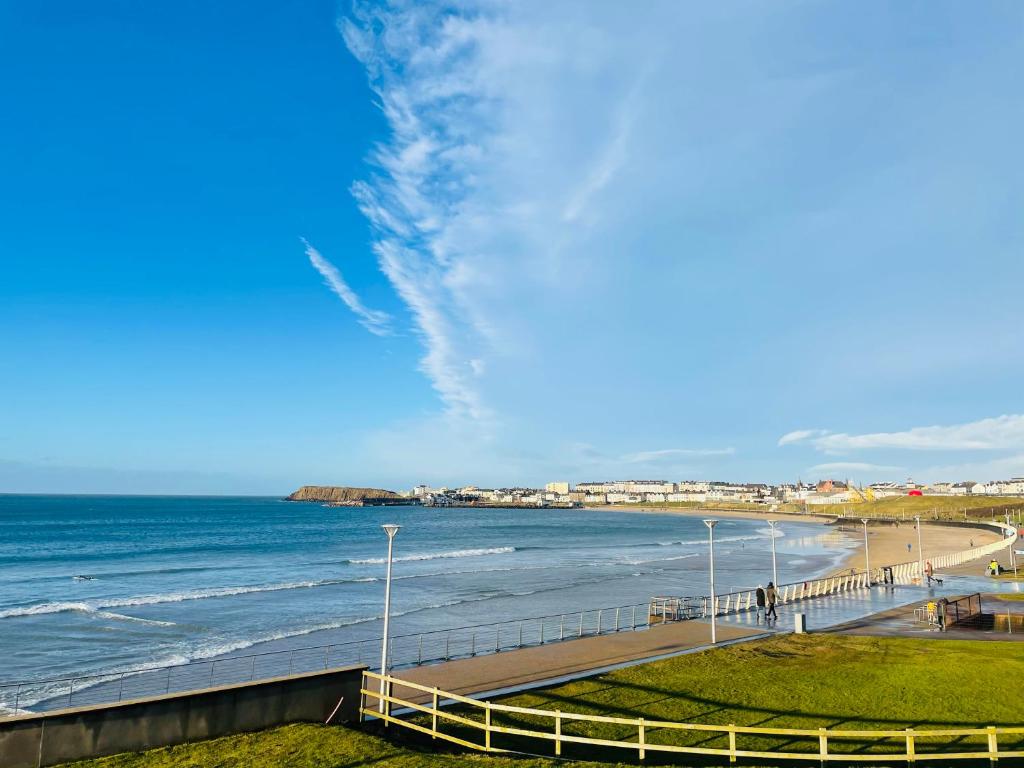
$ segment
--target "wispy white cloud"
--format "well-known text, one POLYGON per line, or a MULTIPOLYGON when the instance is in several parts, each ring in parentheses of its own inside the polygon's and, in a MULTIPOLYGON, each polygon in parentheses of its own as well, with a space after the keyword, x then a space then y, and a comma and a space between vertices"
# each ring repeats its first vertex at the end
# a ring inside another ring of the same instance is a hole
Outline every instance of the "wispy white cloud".
POLYGON ((312 265, 323 277, 326 285, 341 299, 356 316, 359 323, 372 333, 379 336, 386 336, 391 334, 391 316, 385 312, 367 308, 343 278, 339 270, 305 239, 301 238, 306 254, 312 265))
POLYGON ((883 465, 861 462, 834 462, 820 464, 807 468, 807 472, 813 474, 817 473, 824 474, 849 473, 853 472, 887 474, 897 473, 906 471, 904 467, 883 465))
POLYGON ((894 449, 916 451, 961 451, 1012 450, 1024 448, 1024 415, 1004 415, 959 425, 915 427, 904 431, 871 433, 855 435, 843 433, 827 434, 813 439, 814 446, 827 453, 837 453, 869 449, 894 449))
POLYGON ((683 449, 679 448, 644 451, 625 455, 620 458, 621 462, 626 464, 651 463, 675 460, 682 457, 730 456, 736 452, 733 447, 718 449, 683 449))
POLYGON ((780 437, 777 443, 778 447, 805 441, 809 439, 827 434, 827 430, 817 429, 806 429, 802 430, 797 430, 787 433, 780 437))

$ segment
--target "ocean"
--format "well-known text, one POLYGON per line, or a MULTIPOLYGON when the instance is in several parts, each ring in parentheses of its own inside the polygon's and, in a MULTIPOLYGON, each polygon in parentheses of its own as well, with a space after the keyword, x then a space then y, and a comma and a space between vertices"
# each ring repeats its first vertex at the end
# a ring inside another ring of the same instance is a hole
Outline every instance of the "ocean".
MULTIPOLYGON (((708 593, 707 529, 697 517, 588 510, 335 507, 251 497, 0 496, 0 683, 126 670, 284 648, 294 648, 380 637, 387 540, 379 525, 392 521, 402 526, 394 545, 393 633, 397 635, 643 602, 655 595, 700 595, 708 593)), ((716 530, 716 583, 718 593, 747 588, 771 579, 770 529, 762 520, 722 519, 716 530)), ((786 521, 776 542, 780 582, 802 580, 835 568, 853 544, 844 535, 820 525, 786 521)))

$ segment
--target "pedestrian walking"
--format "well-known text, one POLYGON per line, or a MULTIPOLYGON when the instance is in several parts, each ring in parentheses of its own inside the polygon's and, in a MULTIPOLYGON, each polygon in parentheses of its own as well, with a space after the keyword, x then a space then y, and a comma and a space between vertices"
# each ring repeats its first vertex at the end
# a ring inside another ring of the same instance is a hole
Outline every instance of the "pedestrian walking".
POLYGON ((755 617, 756 623, 760 623, 762 618, 766 618, 765 614, 766 600, 766 594, 764 589, 761 584, 758 584, 755 594, 756 609, 756 613, 755 617))
POLYGON ((777 620, 778 616, 776 611, 777 593, 776 587, 772 581, 769 581, 765 594, 767 606, 766 617, 766 622, 772 619, 777 620))
POLYGON ((931 561, 926 561, 925 569, 925 573, 927 580, 927 584, 930 586, 933 580, 934 570, 931 561))

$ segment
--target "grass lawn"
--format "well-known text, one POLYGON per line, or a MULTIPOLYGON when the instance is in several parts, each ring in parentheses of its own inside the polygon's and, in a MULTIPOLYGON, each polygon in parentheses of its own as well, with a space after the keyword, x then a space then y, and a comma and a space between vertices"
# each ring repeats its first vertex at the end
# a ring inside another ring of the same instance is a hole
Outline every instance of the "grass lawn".
MULTIPOLYGON (((990 725, 1024 725, 1024 644, 869 637, 816 634, 776 638, 629 668, 606 675, 502 699, 502 703, 534 708, 679 722, 792 728, 869 729, 901 730, 906 728, 979 727, 990 725)), ((648 729, 648 741, 670 744, 727 747, 727 737, 705 733, 648 729)), ((605 739, 636 740, 636 728, 625 725, 565 722, 562 733, 605 739)), ((817 738, 739 736, 739 749, 817 750, 817 738)), ((493 723, 551 731, 550 718, 502 714, 493 716, 493 723)), ((863 740, 830 743, 830 751, 903 751, 903 739, 868 748, 863 740)), ((551 745, 499 735, 494 745, 545 753, 551 745)), ((1002 743, 1024 750, 1024 734, 1002 737, 1002 743)), ((563 752, 567 756, 600 757, 591 749, 580 747, 563 752)), ((942 740, 921 740, 918 752, 934 750, 942 740)), ((984 746, 981 737, 962 742, 963 751, 984 746)), ((625 760, 633 756, 621 749, 603 754, 625 760)), ((477 740, 469 728, 451 732, 477 740)))
MULTIPOLYGON (((1024 643, 861 637, 814 634, 774 638, 629 668, 598 677, 505 698, 501 702, 536 708, 671 721, 806 728, 887 729, 1024 725, 1024 643)), ((395 727, 383 741, 376 725, 364 731, 302 725, 179 747, 74 764, 78 768, 169 768, 173 767, 336 768, 375 765, 403 768, 461 765, 495 768, 540 768, 557 764, 545 759, 513 759, 444 751, 446 745, 395 727)), ((699 732, 660 731, 651 727, 648 742, 725 747, 726 738, 699 732)), ((600 738, 636 739, 635 731, 624 725, 564 722, 563 732, 600 738)), ((817 740, 739 736, 740 749, 817 750, 817 740)), ((564 757, 634 762, 636 752, 565 745, 564 757)), ((494 746, 550 755, 552 743, 495 735, 494 746)), ((550 730, 551 720, 495 713, 493 722, 550 730)), ((446 724, 444 730, 480 742, 483 732, 446 724)), ((830 750, 864 751, 863 741, 830 742, 830 750)), ((1024 736, 1001 736, 1000 747, 1024 749, 1024 736)), ((934 750, 941 740, 920 739, 918 752, 934 750)), ((959 744, 964 751, 984 748, 983 741, 973 739, 959 744)), ((700 757, 676 756, 680 764, 700 765, 700 757)), ((881 746, 901 752, 901 740, 881 746)), ((649 752, 647 762, 669 759, 649 752)), ((480 711, 466 711, 476 720, 480 711)))
MULTIPOLYGON (((925 519, 938 519, 965 520, 964 510, 969 519, 991 520, 1004 521, 1005 513, 1024 508, 1024 499, 1010 499, 1003 497, 973 496, 959 497, 925 496, 915 497, 899 496, 869 502, 810 506, 808 511, 826 514, 842 514, 871 517, 876 516, 894 517, 920 515, 925 519)), ((787 510, 789 504, 782 507, 787 510)))
POLYGON ((452 765, 480 768, 555 768, 556 762, 544 759, 515 759, 473 754, 460 755, 442 752, 437 754, 394 744, 374 734, 348 728, 305 724, 295 724, 259 733, 247 734, 158 750, 66 764, 60 768, 354 768, 364 766, 378 766, 382 768, 445 768, 452 765))

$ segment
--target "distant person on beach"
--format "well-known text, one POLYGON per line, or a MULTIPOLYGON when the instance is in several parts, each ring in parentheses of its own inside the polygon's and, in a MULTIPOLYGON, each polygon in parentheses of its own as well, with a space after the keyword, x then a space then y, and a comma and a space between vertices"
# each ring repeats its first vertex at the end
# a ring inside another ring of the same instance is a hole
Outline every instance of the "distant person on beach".
POLYGON ((907 549, 908 553, 910 553, 912 549, 912 545, 911 543, 907 543, 907 549))
POLYGON ((974 543, 973 539, 970 539, 970 547, 972 548, 974 547, 974 543))
POLYGON ((766 622, 772 619, 777 620, 778 616, 776 611, 777 591, 772 581, 769 581, 765 594, 767 605, 766 617, 766 622))
POLYGON ((766 594, 761 584, 758 584, 755 594, 756 610, 756 622, 760 623, 762 617, 765 617, 766 594))

